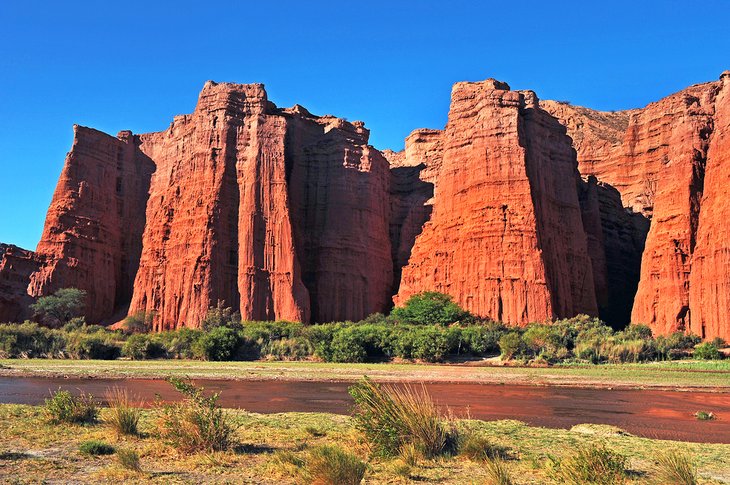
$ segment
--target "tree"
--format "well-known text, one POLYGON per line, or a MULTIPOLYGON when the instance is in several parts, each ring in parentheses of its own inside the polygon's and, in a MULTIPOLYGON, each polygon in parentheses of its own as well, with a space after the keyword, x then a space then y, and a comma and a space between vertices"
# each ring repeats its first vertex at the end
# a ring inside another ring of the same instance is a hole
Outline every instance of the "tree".
POLYGON ((73 318, 81 316, 83 310, 85 305, 86 291, 75 288, 61 288, 52 295, 41 297, 33 304, 29 307, 33 310, 35 316, 39 317, 43 323, 52 326, 61 326, 73 318))
POLYGON ((462 309, 458 304, 453 301, 451 296, 437 292, 423 292, 412 296, 408 299, 403 307, 398 307, 393 310, 392 315, 398 322, 413 324, 440 324, 445 325, 460 321, 470 316, 469 313, 462 309))

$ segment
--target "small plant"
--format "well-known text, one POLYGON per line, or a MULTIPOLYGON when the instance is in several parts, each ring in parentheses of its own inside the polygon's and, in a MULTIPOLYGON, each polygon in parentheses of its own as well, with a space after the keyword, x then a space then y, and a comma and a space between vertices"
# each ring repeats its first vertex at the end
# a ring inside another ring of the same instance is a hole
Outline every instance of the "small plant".
POLYGON ((214 451, 227 450, 236 443, 234 437, 236 429, 230 417, 217 403, 219 396, 218 392, 208 397, 204 395, 204 389, 195 386, 187 380, 172 377, 167 380, 185 397, 182 402, 170 404, 161 404, 157 426, 160 437, 179 450, 185 452, 214 451))
POLYGON ((602 446, 593 445, 581 448, 576 455, 561 461, 553 460, 553 470, 556 480, 573 485, 583 485, 587 484, 600 485, 613 485, 624 483, 626 476, 627 458, 602 446))
POLYGON ((659 483, 683 485, 695 485, 698 483, 696 467, 687 455, 674 451, 659 455, 657 462, 657 478, 659 483))
POLYGON ((417 466, 419 462, 423 459, 423 455, 413 443, 405 443, 400 447, 398 455, 403 462, 409 466, 413 467, 417 466))
POLYGON ((121 449, 116 452, 117 460, 120 466, 128 470, 134 471, 138 472, 141 471, 140 459, 139 455, 136 451, 129 449, 121 449))
POLYGON ((706 360, 719 360, 723 359, 724 355, 720 351, 717 344, 710 342, 706 342, 697 345, 694 349, 693 355, 695 359, 706 360))
POLYGON ((336 446, 321 446, 312 450, 307 461, 307 474, 309 475, 310 483, 314 485, 357 485, 362 482, 366 469, 366 464, 355 455, 347 452, 336 446))
POLYGON ((102 441, 98 440, 89 440, 81 443, 79 447, 79 451, 83 454, 93 456, 110 455, 114 453, 115 451, 114 447, 102 441))
POLYGON ((291 465, 297 468, 301 468, 305 466, 305 461, 292 451, 286 450, 280 450, 275 452, 274 457, 274 461, 282 465, 291 465))
POLYGON ((304 429, 306 433, 313 437, 322 437, 326 435, 326 432, 321 430, 320 429, 313 426, 308 426, 304 428, 304 429))
POLYGON ((705 421, 717 419, 714 413, 706 411, 698 411, 693 415, 695 416, 697 420, 705 421))
POLYGON ((497 445, 492 444, 488 439, 482 436, 476 436, 468 433, 462 440, 459 446, 459 454, 467 458, 472 461, 480 461, 485 462, 496 459, 501 460, 509 459, 509 452, 507 448, 497 445))
POLYGON ((443 416, 425 388, 418 390, 412 387, 380 386, 366 377, 348 390, 355 401, 355 419, 357 427, 363 431, 376 452, 383 456, 396 456, 404 444, 412 443, 427 459, 454 451, 458 436, 456 431, 443 416))
POLYGON ((486 485, 512 485, 511 477, 508 469, 504 461, 498 458, 490 458, 484 462, 486 474, 486 485))
POLYGON ((114 388, 107 392, 107 400, 109 404, 109 416, 106 420, 115 430, 120 435, 139 435, 138 425, 139 425, 141 401, 137 407, 132 404, 127 389, 114 388))
POLYGON ((45 413, 49 421, 55 424, 64 423, 87 424, 97 423, 99 412, 98 404, 91 395, 83 394, 75 398, 69 391, 59 390, 52 394, 51 398, 45 400, 45 413))

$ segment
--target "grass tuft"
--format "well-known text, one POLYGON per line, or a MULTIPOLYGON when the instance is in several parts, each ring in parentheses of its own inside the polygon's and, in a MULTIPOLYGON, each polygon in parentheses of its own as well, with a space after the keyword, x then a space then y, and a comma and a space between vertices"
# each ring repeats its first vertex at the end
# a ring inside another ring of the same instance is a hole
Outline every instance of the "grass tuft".
POLYGON ((491 458, 493 459, 488 459, 484 462, 486 474, 486 485, 512 485, 512 480, 508 469, 504 461, 498 458, 491 458))
POLYGON ((476 435, 469 433, 464 436, 459 444, 459 454, 472 461, 480 461, 484 462, 492 460, 508 460, 510 456, 508 448, 491 443, 486 437, 476 435))
POLYGON ((51 398, 45 400, 45 411, 48 421, 54 424, 64 423, 87 424, 97 423, 99 412, 98 404, 91 395, 85 394, 75 397, 68 391, 60 390, 52 394, 51 398))
POLYGON ((98 440, 90 440, 81 443, 79 447, 79 451, 83 454, 92 456, 109 455, 113 454, 115 451, 114 447, 102 441, 98 440))
POLYGON ((125 469, 138 472, 141 471, 140 459, 139 455, 136 451, 129 449, 119 449, 116 454, 118 463, 125 469))
POLYGON ((126 389, 121 389, 116 387, 107 392, 107 398, 110 414, 106 421, 114 428, 118 435, 139 435, 139 430, 138 428, 141 410, 139 409, 142 405, 141 401, 137 406, 133 405, 126 389))
POLYGON ((203 389, 195 386, 187 380, 176 378, 169 378, 169 382, 186 397, 181 402, 170 404, 159 404, 159 417, 157 421, 157 427, 160 437, 165 440, 177 449, 186 453, 220 451, 229 449, 236 444, 234 435, 237 428, 233 423, 230 415, 217 404, 219 396, 218 392, 210 396, 204 396, 203 389))
POLYGON ((557 481, 573 485, 614 485, 624 483, 627 475, 627 457, 599 445, 583 446, 576 455, 561 461, 553 460, 553 475, 557 481))
POLYGON ((396 456, 403 445, 411 443, 427 458, 447 454, 453 451, 458 438, 458 433, 447 418, 440 411, 424 387, 417 389, 411 386, 380 386, 366 377, 348 389, 355 402, 355 411, 354 416, 357 427, 364 432, 375 452, 382 456, 396 456))
POLYGON ((336 446, 320 446, 312 450, 307 461, 307 471, 311 485, 357 485, 362 482, 366 469, 366 464, 355 455, 351 453, 347 452, 336 446))
POLYGON ((695 466, 689 456, 675 451, 671 451, 658 456, 657 461, 657 477, 658 483, 682 485, 696 485, 698 482, 697 471, 695 466))

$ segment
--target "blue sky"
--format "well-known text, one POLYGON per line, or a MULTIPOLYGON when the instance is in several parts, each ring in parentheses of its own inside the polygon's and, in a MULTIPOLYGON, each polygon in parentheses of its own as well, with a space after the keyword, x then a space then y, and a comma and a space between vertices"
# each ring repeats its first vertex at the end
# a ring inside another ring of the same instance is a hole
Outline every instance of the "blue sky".
POLYGON ((270 99, 281 107, 299 103, 316 114, 331 114, 365 122, 371 130, 371 143, 379 148, 402 149, 404 137, 417 127, 442 128, 446 120, 451 86, 454 82, 492 77, 508 82, 514 89, 534 89, 542 99, 558 99, 605 110, 639 107, 694 83, 717 79, 722 71, 730 68, 730 2, 717 0, 697 2, 662 1, 442 2, 320 2, 314 1, 168 2, 26 2, 5 0, 0 7, 0 241, 35 248, 65 155, 70 147, 74 122, 114 134, 125 128, 138 133, 165 129, 174 115, 191 112, 204 81, 265 82, 270 99))

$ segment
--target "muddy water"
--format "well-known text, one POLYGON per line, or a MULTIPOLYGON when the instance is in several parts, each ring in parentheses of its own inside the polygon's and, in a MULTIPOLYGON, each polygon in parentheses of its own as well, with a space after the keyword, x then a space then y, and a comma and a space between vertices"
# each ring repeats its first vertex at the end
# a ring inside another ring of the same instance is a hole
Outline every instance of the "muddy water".
MULTIPOLYGON (((617 426, 635 435, 652 438, 700 442, 730 443, 730 393, 680 392, 652 390, 619 390, 454 383, 432 383, 426 387, 440 404, 449 406, 457 415, 486 420, 517 419, 539 427, 567 428, 580 423, 597 423, 617 426), (711 411, 720 418, 713 421, 697 421, 692 414, 698 410, 711 411)), ((347 393, 348 383, 279 381, 227 381, 202 379, 194 381, 208 390, 221 392, 221 404, 226 407, 241 408, 260 413, 299 412, 349 413, 352 402, 347 393)), ((54 390, 61 388, 77 393, 81 391, 102 397, 107 389, 115 386, 128 389, 145 400, 152 401, 157 394, 164 400, 175 400, 180 396, 163 380, 128 379, 0 378, 0 403, 39 404, 54 390)))

